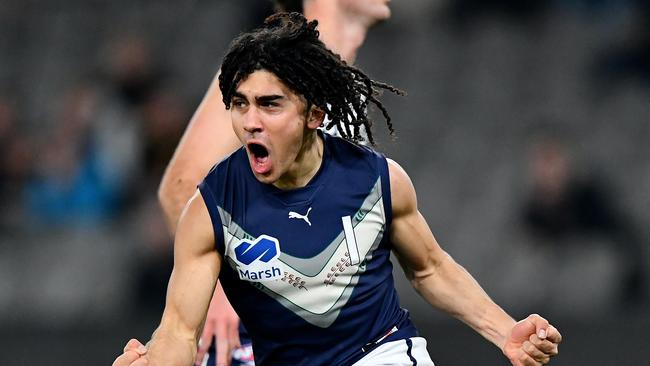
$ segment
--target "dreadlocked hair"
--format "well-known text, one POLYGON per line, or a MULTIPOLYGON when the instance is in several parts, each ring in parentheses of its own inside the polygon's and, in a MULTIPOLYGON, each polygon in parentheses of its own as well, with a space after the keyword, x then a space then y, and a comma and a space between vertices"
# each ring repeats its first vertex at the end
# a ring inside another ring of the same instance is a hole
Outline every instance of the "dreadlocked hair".
POLYGON ((318 38, 317 21, 308 22, 302 14, 295 13, 278 13, 267 18, 262 27, 239 36, 233 41, 222 63, 219 84, 226 109, 230 108, 233 95, 239 83, 255 71, 263 69, 273 73, 294 92, 306 99, 308 108, 313 105, 325 111, 330 120, 324 127, 328 130, 335 127, 345 139, 355 142, 363 140, 360 128, 363 124, 369 142, 374 145, 374 141, 371 129, 372 122, 368 119, 367 112, 368 105, 372 103, 382 112, 391 135, 395 135, 389 114, 377 97, 382 89, 404 96, 404 92, 390 85, 372 80, 359 69, 348 65, 337 55, 328 49, 318 38))

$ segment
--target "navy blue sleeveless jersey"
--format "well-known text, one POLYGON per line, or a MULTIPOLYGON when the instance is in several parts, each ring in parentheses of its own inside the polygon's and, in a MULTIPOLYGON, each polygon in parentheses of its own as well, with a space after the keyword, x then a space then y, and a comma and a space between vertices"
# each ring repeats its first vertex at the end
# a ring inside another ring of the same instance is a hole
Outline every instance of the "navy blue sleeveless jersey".
POLYGON ((318 132, 324 143, 323 161, 318 172, 305 187, 285 191, 259 182, 252 173, 245 150, 240 149, 214 167, 199 186, 213 224, 217 249, 223 259, 219 278, 226 294, 252 338, 256 365, 303 365, 316 366, 350 365, 380 343, 416 336, 417 332, 409 319, 408 312, 400 307, 392 276, 389 235, 391 219, 391 203, 388 167, 385 157, 372 150, 326 134, 318 132))

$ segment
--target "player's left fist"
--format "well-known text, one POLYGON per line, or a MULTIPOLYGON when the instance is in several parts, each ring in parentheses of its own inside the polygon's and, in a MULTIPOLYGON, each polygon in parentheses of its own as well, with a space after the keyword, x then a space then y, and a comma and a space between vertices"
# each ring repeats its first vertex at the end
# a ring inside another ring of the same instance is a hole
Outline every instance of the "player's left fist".
POLYGON ((537 366, 544 365, 550 362, 550 359, 558 354, 558 346, 562 339, 560 332, 545 319, 537 314, 532 314, 525 319, 518 322, 511 330, 503 347, 503 352, 514 366, 537 366))

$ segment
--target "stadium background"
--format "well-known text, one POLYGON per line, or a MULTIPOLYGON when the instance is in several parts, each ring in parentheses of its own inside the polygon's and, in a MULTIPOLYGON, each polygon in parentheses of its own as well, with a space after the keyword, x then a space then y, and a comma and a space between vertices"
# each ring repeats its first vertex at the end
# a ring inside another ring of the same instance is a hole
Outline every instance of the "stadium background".
MULTIPOLYGON (((650 20, 647 2, 630 0, 486 1, 405 0, 392 2, 393 19, 371 31, 356 63, 374 77, 408 90, 408 98, 385 96, 398 134, 396 141, 385 137, 385 130, 378 122, 379 149, 401 163, 411 176, 418 191, 420 208, 443 247, 473 274, 498 303, 518 318, 534 310, 556 322, 566 337, 555 365, 643 365, 650 324, 648 277, 650 225, 650 20), (608 235, 607 231, 577 229, 560 238, 543 236, 528 227, 524 208, 532 193, 531 148, 541 135, 562 143, 571 161, 570 172, 600 187, 596 196, 612 205, 610 221, 625 222, 625 235, 608 235)), ((156 202, 156 187, 172 149, 215 72, 228 42, 240 31, 259 23, 270 9, 264 0, 217 1, 63 0, 54 2, 5 0, 0 3, 0 313, 0 365, 70 365, 109 364, 130 336, 147 339, 160 314, 171 249, 156 202)), ((430 352, 437 365, 506 365, 498 350, 458 322, 428 308, 408 286, 396 268, 401 299, 428 340, 430 352)))

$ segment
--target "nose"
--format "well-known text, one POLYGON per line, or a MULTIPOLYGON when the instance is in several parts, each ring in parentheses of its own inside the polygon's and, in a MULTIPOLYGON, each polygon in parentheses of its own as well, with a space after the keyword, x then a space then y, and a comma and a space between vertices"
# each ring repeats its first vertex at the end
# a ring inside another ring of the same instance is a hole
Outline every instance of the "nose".
POLYGON ((258 133, 263 130, 263 126, 261 118, 258 109, 252 106, 248 110, 243 117, 243 127, 245 131, 251 134, 258 133))

